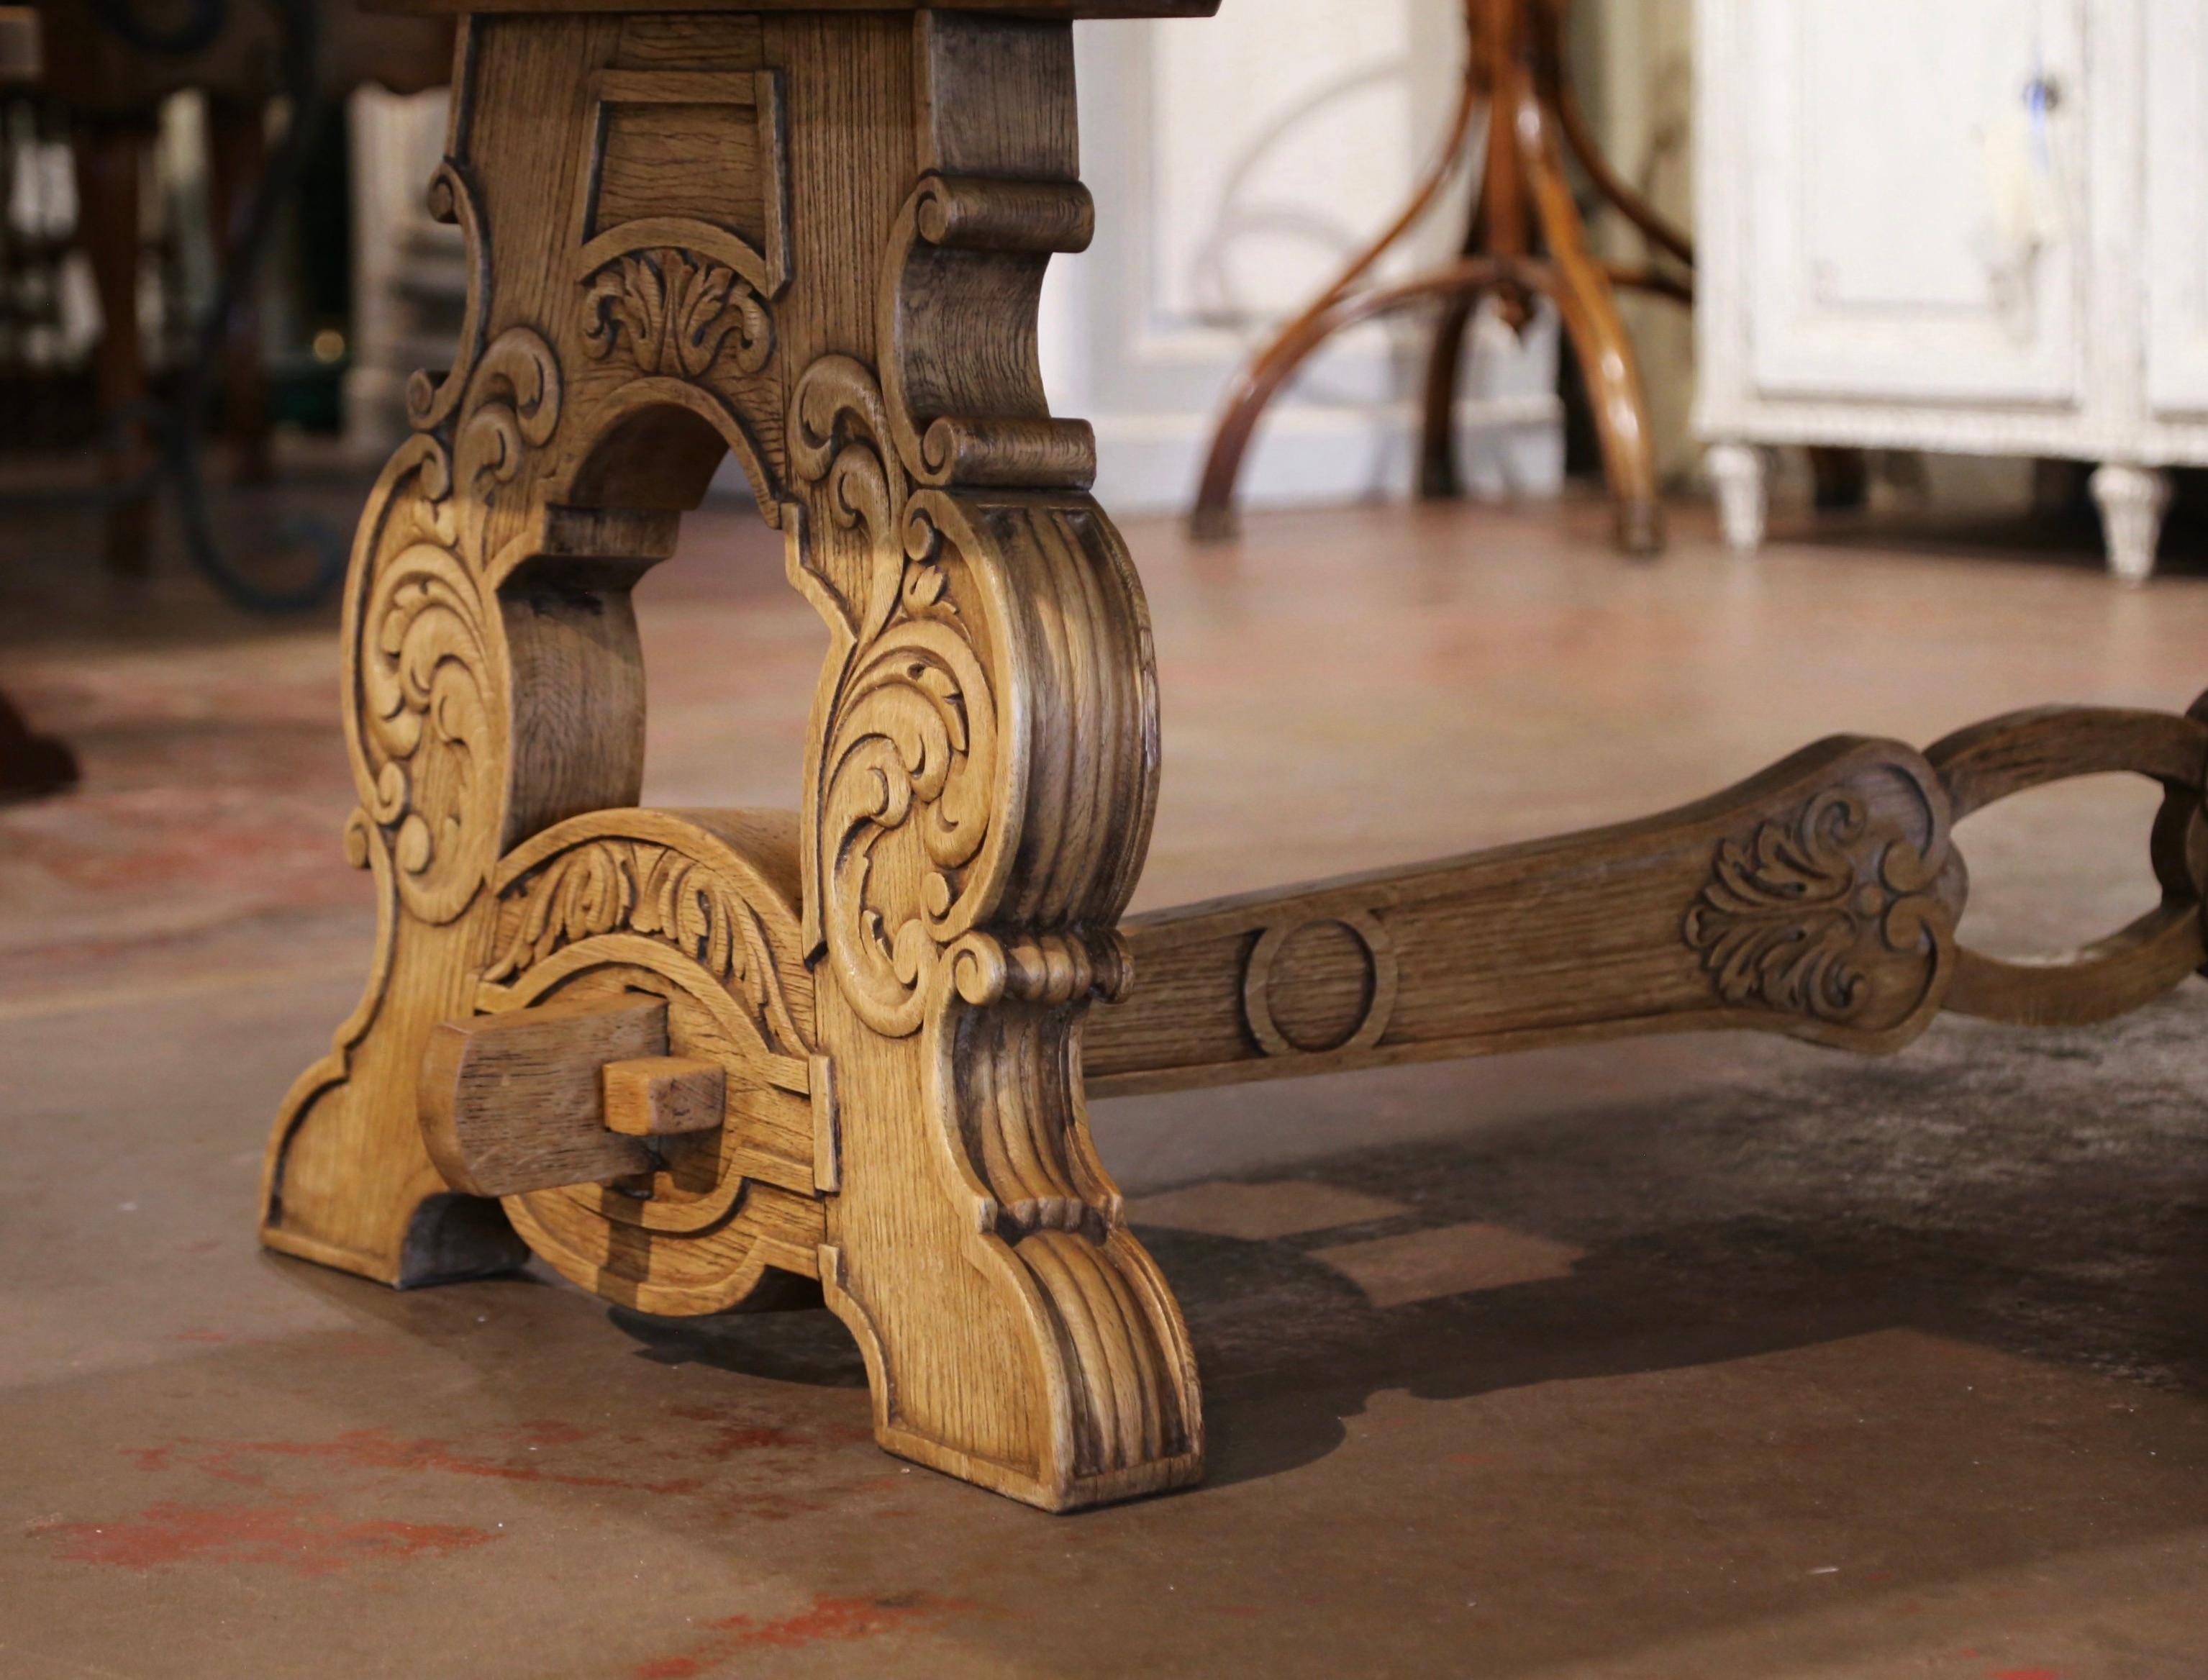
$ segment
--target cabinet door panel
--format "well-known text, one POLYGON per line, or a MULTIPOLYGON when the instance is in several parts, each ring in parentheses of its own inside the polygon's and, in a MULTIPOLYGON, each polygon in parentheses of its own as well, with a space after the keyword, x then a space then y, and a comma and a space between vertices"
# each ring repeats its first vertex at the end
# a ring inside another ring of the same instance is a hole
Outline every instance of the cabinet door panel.
POLYGON ((1751 364, 1756 386, 1770 394, 2068 405, 2080 393, 2079 269, 2085 207, 2077 167, 2084 154, 2081 103, 2085 0, 1791 0, 1747 8, 1755 105, 1750 169, 1751 364), (2053 92, 2034 109, 2033 86, 2053 92))
POLYGON ((2149 405, 2159 414, 2208 414, 2208 26, 2200 0, 2149 0, 2146 9, 2147 354, 2145 372, 2149 405))

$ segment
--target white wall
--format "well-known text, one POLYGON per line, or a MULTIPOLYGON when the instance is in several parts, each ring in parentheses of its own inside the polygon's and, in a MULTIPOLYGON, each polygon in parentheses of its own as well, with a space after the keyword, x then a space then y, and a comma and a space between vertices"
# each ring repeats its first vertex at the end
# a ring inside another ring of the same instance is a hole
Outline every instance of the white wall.
POLYGON ((466 274, 464 245, 458 228, 431 222, 426 210, 427 186, 445 151, 448 97, 441 87, 403 96, 371 85, 357 88, 349 99, 354 243, 354 313, 351 363, 342 386, 347 447, 363 460, 379 459, 408 434, 404 392, 412 370, 449 365, 457 322, 464 307, 466 274))

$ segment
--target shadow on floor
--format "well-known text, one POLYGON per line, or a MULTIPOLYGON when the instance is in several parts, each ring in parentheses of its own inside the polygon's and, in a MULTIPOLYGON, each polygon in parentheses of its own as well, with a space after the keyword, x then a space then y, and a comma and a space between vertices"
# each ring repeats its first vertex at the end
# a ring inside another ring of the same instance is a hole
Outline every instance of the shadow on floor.
MULTIPOLYGON (((1203 1372, 1213 1485, 1274 1476, 1325 1456, 1377 1391, 1446 1400, 1543 1383, 1700 1365, 1905 1327, 2169 1389, 2208 1394, 2208 1131, 2198 1047, 2206 994, 2193 987, 2117 1026, 2030 1035, 1951 1020, 1894 1061, 1832 1063, 1639 1111, 1617 1104, 1503 1132, 1338 1155, 1293 1175, 1401 1203, 1402 1215, 1259 1242, 1154 1226, 1140 1230, 1180 1298, 1203 1372), (1521 1232, 1585 1251, 1567 1275, 1383 1307, 1317 1251, 1350 1242, 1471 1223, 1521 1232)), ((856 1347, 825 1311, 668 1321, 614 1308, 610 1318, 651 1359, 841 1388, 864 1383, 856 1347)))

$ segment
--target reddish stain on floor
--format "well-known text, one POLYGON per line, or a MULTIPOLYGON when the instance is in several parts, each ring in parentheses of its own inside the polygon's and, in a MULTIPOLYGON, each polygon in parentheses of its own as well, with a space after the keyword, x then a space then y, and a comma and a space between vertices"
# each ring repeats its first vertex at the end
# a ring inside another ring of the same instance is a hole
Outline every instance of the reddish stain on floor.
POLYGON ((42 1526, 33 1533, 57 1544, 62 1556, 70 1560, 141 1570, 198 1561, 284 1568, 305 1578, 334 1575, 362 1561, 441 1557, 501 1538, 494 1532, 464 1525, 411 1523, 390 1519, 344 1520, 309 1500, 296 1499, 261 1505, 203 1508, 166 1503, 149 1506, 132 1518, 99 1522, 64 1522, 42 1526))
POLYGON ((539 1447, 576 1444, 590 1437, 592 1431, 587 1428, 556 1420, 535 1420, 520 1424, 515 1432, 528 1444, 539 1447))
POLYGON ((781 1425, 722 1425, 700 1449, 706 1457, 725 1458, 738 1452, 766 1449, 790 1449, 811 1445, 810 1438, 800 1432, 781 1425))
POLYGON ((704 1623, 713 1635, 679 1653, 645 1661, 633 1670, 633 1680, 687 1680, 707 1674, 748 1651, 865 1641, 894 1632, 933 1627, 955 1613, 974 1608, 969 1602, 915 1593, 854 1598, 817 1593, 807 1608, 785 1617, 770 1618, 741 1614, 704 1623))
POLYGON ((714 1425, 714 1435, 699 1449, 707 1458, 726 1458, 741 1452, 766 1449, 817 1449, 873 1441, 873 1431, 870 1426, 835 1425, 808 1431, 773 1424, 761 1424, 731 1419, 724 1409, 705 1407, 670 1407, 669 1414, 687 1420, 714 1425))
POLYGON ((180 1459, 218 1479, 247 1485, 261 1485, 267 1479, 257 1461, 286 1458, 321 1461, 358 1470, 459 1475, 519 1482, 663 1494, 695 1491, 703 1485, 697 1477, 660 1481, 557 1470, 528 1457, 531 1450, 573 1444, 590 1432, 559 1424, 539 1423, 523 1425, 504 1454, 497 1455, 465 1452, 441 1438, 399 1438, 381 1429, 353 1430, 321 1441, 179 1442, 127 1451, 143 1470, 166 1470, 180 1459))

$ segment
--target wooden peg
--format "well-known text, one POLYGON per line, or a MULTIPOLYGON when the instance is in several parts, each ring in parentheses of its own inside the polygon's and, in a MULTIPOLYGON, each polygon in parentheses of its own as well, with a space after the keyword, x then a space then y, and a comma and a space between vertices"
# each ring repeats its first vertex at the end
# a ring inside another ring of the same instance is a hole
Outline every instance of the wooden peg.
POLYGON ((611 1065, 666 1058, 668 1044, 665 1001, 640 999, 633 1002, 553 1004, 442 1023, 433 1031, 423 1058, 418 1092, 422 1133, 433 1160, 453 1188, 481 1196, 498 1196, 610 1179, 653 1169, 657 1160, 643 1138, 606 1129, 603 1069, 611 1065))
POLYGON ((719 1064, 695 1059, 661 1055, 610 1062, 603 1066, 603 1125, 610 1132, 641 1138, 689 1134, 717 1129, 723 1122, 725 1074, 719 1064))

